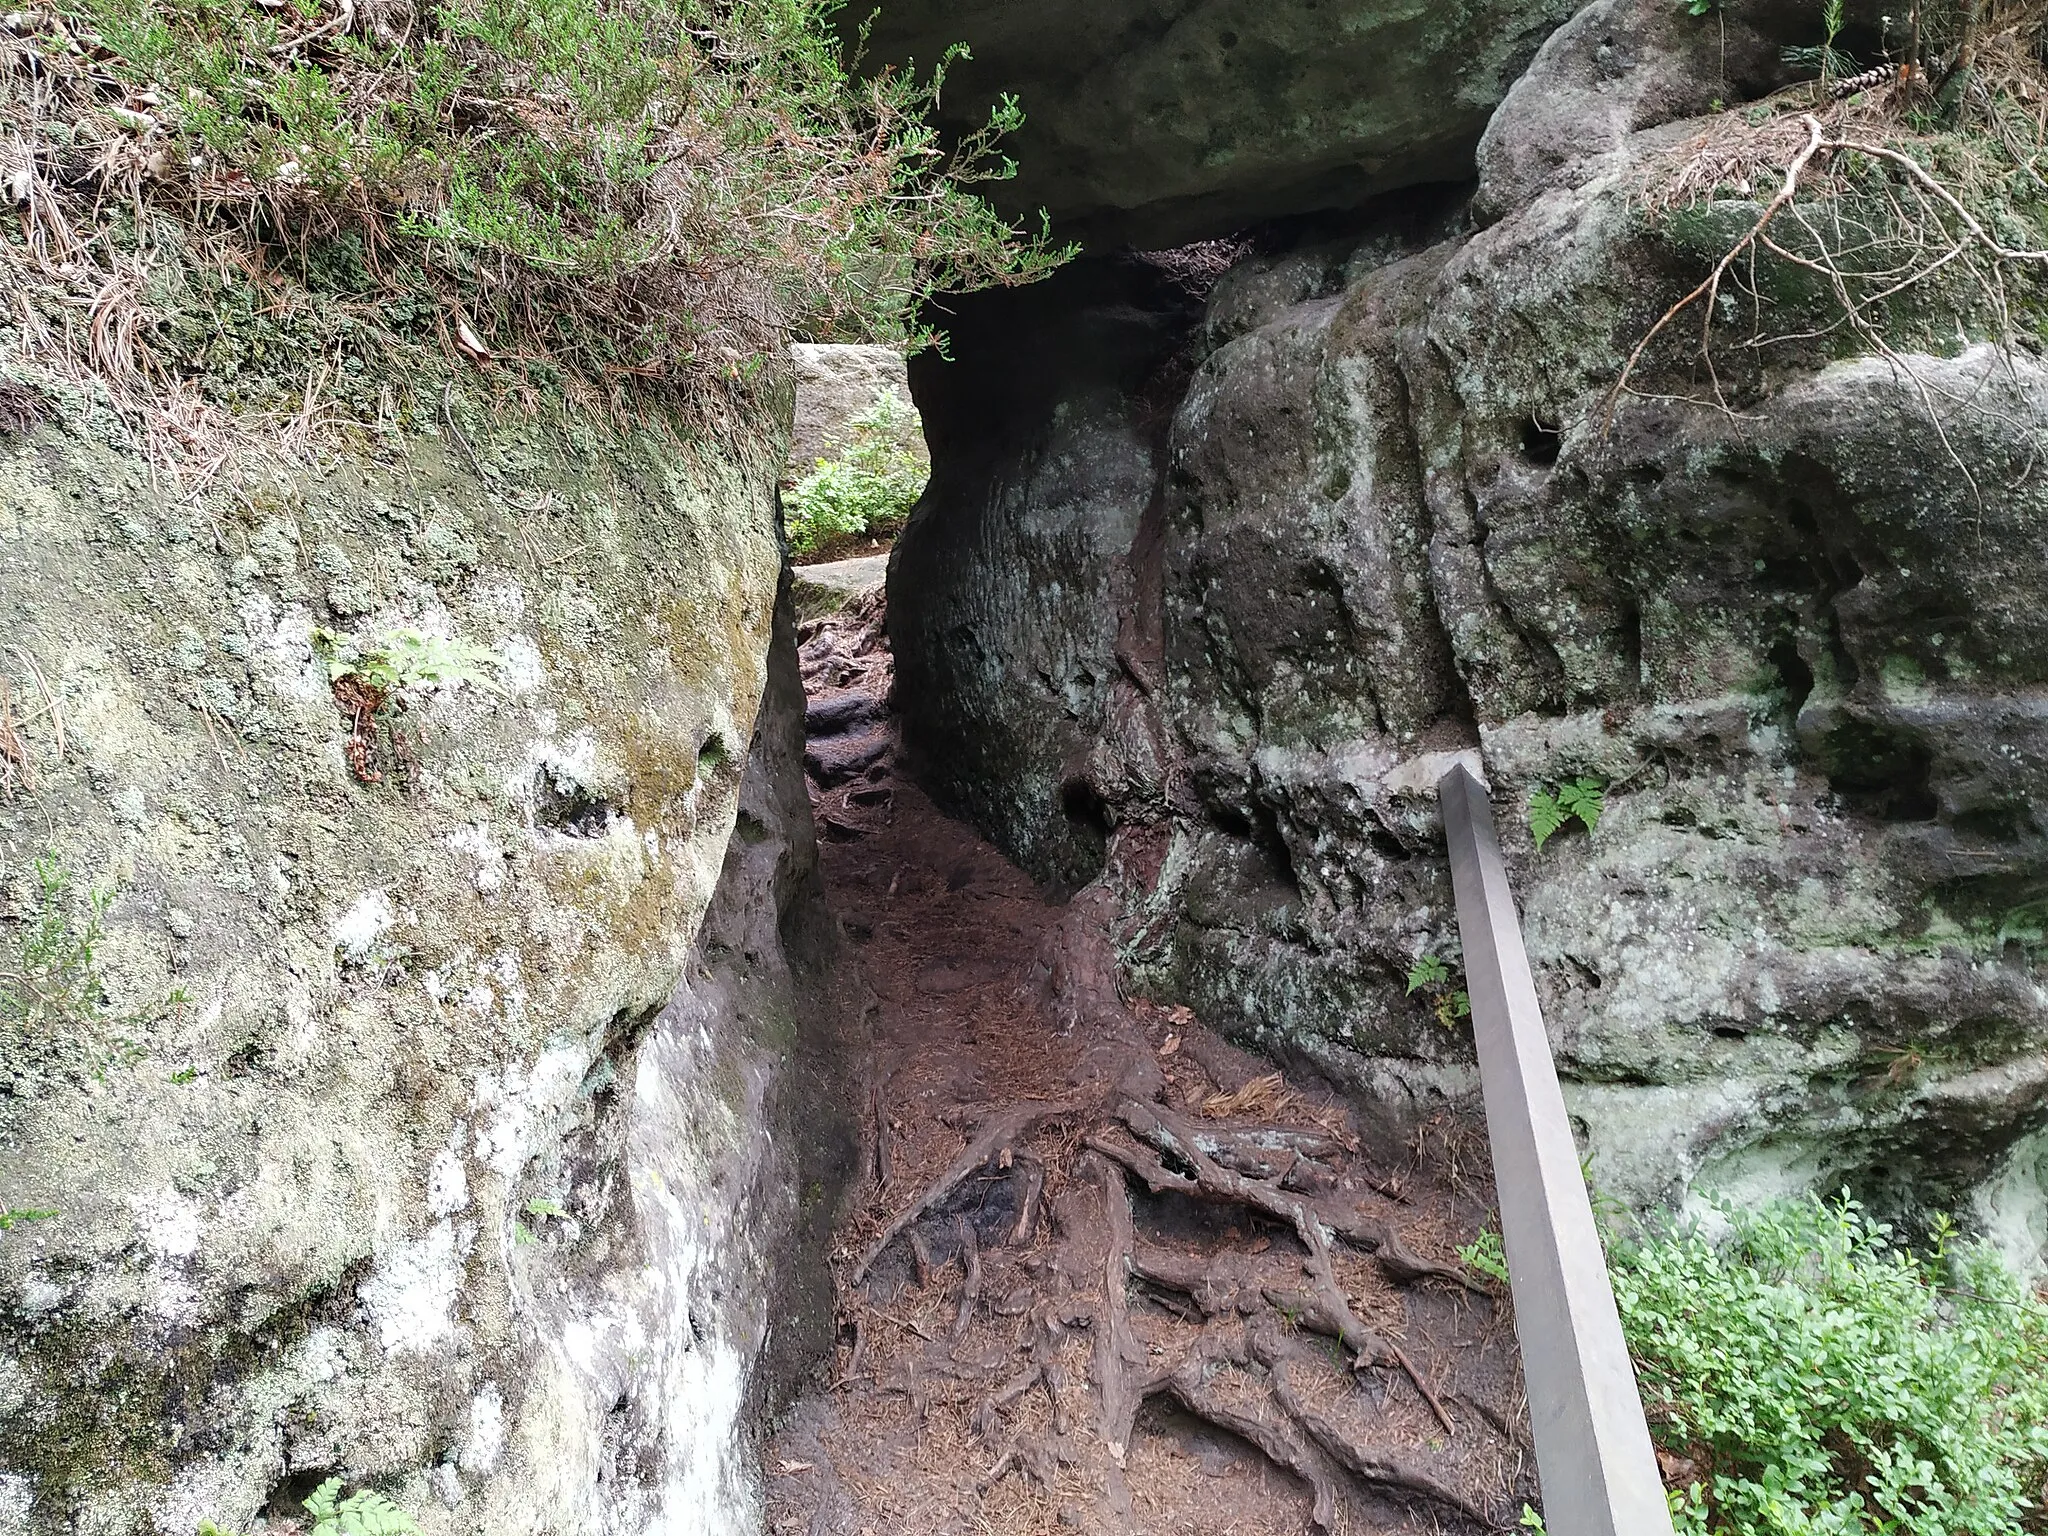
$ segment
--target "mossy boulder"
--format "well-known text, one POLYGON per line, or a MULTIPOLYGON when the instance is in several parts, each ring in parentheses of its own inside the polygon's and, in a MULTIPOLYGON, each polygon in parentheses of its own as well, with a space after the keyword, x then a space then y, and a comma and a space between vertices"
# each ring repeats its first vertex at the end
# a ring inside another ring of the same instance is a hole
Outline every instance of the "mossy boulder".
MULTIPOLYGON (((132 422, 49 377, 0 379, 0 528, 0 677, 0 1172, 0 1209, 55 1212, 0 1232, 0 1531, 186 1532, 288 1515, 323 1476, 386 1490, 431 1530, 590 1531, 634 1528, 674 1505, 721 1510, 711 1528, 743 1530, 754 1495, 742 1432, 768 1331, 769 1247, 798 1220, 797 1173, 777 1138, 792 1007, 675 999, 727 857, 763 691, 780 560, 775 505, 790 399, 774 387, 717 414, 502 393, 422 352, 402 352, 366 387, 367 418, 300 454, 242 455, 219 475, 189 457, 144 455, 132 422), (23 1004, 24 947, 49 917, 92 950, 61 997, 23 1004), (393 680, 336 656, 440 656, 393 680)), ((274 391, 276 359, 238 352, 237 387, 274 391)))

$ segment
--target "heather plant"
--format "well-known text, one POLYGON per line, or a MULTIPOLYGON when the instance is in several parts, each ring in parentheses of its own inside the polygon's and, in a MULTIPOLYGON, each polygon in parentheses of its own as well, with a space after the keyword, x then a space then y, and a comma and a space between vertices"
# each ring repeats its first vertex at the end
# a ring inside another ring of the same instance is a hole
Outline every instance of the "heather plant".
POLYGON ((922 346, 935 338, 921 316, 931 293, 1031 280, 1064 257, 1045 237, 1003 219, 979 193, 1015 171, 999 144, 1023 119, 1014 100, 1000 100, 979 132, 942 142, 931 119, 961 47, 916 66, 861 70, 835 27, 836 0, 46 0, 0 19, 0 183, 20 222, 0 237, 0 286, 17 283, 23 306, 13 351, 140 398, 229 372, 237 321, 312 311, 325 344, 306 366, 315 378, 391 339, 423 339, 536 384, 568 373, 609 386, 747 384, 758 359, 792 335, 922 346))

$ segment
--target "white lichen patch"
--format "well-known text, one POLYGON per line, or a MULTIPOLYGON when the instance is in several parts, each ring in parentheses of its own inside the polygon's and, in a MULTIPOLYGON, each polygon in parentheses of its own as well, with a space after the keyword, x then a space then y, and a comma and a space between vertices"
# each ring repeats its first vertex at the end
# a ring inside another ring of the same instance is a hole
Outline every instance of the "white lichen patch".
POLYGON ((379 940, 395 923, 396 917, 388 891, 380 888, 371 890, 359 896, 333 924, 331 930, 334 947, 345 960, 359 964, 368 962, 375 951, 379 940))
POLYGON ((301 1368, 308 1379, 314 1382, 323 1383, 338 1379, 348 1369, 342 1335, 334 1327, 323 1326, 312 1329, 300 1350, 301 1368))
POLYGON ((153 1259, 146 1281, 146 1306, 155 1317, 167 1323, 188 1324, 198 1320, 201 1300, 188 1272, 201 1243, 201 1220, 199 1206, 173 1189, 167 1188, 146 1197, 133 1197, 130 1204, 135 1213, 138 1233, 153 1259))
POLYGON ((444 1217, 422 1237, 381 1254, 370 1276, 361 1285, 360 1296, 387 1354, 426 1354, 451 1336, 454 1310, 463 1275, 454 1224, 444 1217))
POLYGON ((158 1260, 189 1259, 198 1249, 200 1237, 199 1211, 196 1205, 168 1187, 153 1197, 133 1201, 139 1235, 158 1260))
MULTIPOLYGON (((427 1202, 430 1213, 441 1217, 450 1216, 468 1207, 469 1201, 467 1179, 457 1145, 452 1144, 436 1154, 430 1166, 427 1183, 427 1202)), ((457 1136, 459 1141, 461 1129, 458 1125, 457 1136)))
POLYGON ((238 609, 246 639, 247 659, 269 689, 281 696, 314 706, 326 701, 330 693, 324 668, 316 661, 310 637, 315 622, 310 608, 296 602, 281 607, 260 590, 247 590, 238 602, 238 609))
POLYGON ((506 1437, 503 1397, 496 1383, 486 1382, 471 1401, 468 1419, 468 1431, 457 1459, 461 1469, 474 1475, 488 1475, 496 1470, 503 1453, 506 1437))
POLYGON ((477 823, 464 826, 447 835, 446 843, 455 852, 477 860, 472 880, 479 894, 493 895, 504 889, 506 853, 485 825, 477 823))
POLYGON ((25 1316, 35 1318, 48 1314, 63 1304, 67 1294, 66 1288, 32 1270, 23 1280, 20 1287, 18 1309, 25 1316))
POLYGON ((524 637, 515 636, 505 641, 501 648, 503 660, 502 683, 507 693, 516 696, 528 695, 539 691, 545 680, 545 670, 539 648, 524 637))
POLYGON ((473 1100, 475 1107, 490 1117, 477 1136, 477 1159, 508 1180, 516 1177, 533 1151, 533 1137, 569 1105, 588 1068, 595 1049, 589 1044, 552 1046, 541 1054, 529 1072, 510 1066, 501 1077, 488 1071, 480 1076, 473 1100))
POLYGON ((28 1536, 34 1485, 28 1477, 13 1473, 0 1473, 0 1536, 28 1536))

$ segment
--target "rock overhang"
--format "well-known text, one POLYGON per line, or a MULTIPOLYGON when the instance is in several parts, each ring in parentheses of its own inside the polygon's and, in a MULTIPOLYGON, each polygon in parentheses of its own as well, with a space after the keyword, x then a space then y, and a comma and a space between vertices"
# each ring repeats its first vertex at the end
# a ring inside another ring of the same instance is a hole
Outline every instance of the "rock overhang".
POLYGON ((973 51, 950 71, 943 115, 957 129, 979 122, 1000 92, 1018 96, 1028 119, 1010 146, 1020 166, 1016 180, 990 189, 1008 212, 1049 211, 1056 225, 1095 244, 1163 249, 1290 214, 1352 207, 1400 187, 1470 178, 1475 148, 1490 116, 1546 37, 1577 10, 1576 0, 1117 0, 1021 6, 998 0, 943 6, 932 0, 892 0, 879 8, 862 57, 869 66, 913 62, 925 70, 956 42, 973 51))

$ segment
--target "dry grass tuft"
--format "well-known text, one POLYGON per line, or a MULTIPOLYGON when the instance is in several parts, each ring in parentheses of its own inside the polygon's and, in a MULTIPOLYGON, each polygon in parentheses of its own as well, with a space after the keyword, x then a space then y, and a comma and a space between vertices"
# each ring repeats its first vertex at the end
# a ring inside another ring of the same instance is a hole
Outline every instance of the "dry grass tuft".
POLYGON ((40 390, 26 384, 0 379, 0 435, 24 436, 49 417, 51 409, 48 399, 40 390))
POLYGON ((850 70, 826 0, 456 0, 435 8, 382 0, 43 0, 0 18, 0 199, 15 217, 0 235, 0 367, 86 389, 189 469, 247 449, 224 422, 175 397, 181 381, 231 416, 252 414, 221 380, 252 377, 237 352, 295 358, 304 371, 288 407, 257 411, 241 432, 296 456, 336 420, 373 418, 370 398, 337 400, 336 383, 383 358, 404 378, 425 348, 509 394, 575 391, 617 404, 654 392, 668 405, 715 417, 773 386, 762 367, 794 335, 926 345, 922 303, 933 292, 1031 280, 1065 255, 992 211, 977 184, 1009 174, 997 145, 1022 117, 1005 101, 982 131, 943 147, 928 124, 953 54, 925 73, 850 70))
MULTIPOLYGON (((2048 0, 2020 0, 1965 19, 1926 68, 1903 66, 1871 86, 1817 79, 1708 120, 1697 133, 1642 169, 1639 200, 1669 230, 1690 229, 1696 241, 1731 214, 1738 222, 1704 279, 1662 313, 1635 344, 1606 399, 1607 426, 1656 340, 1688 311, 1698 311, 1697 357, 1707 372, 1713 405, 1735 416, 1717 361, 1728 347, 1754 358, 1779 345, 1877 355, 1916 389, 1960 479, 1977 493, 1972 469, 1949 443, 1948 423, 1961 413, 1996 409, 1977 389, 1957 396, 1913 366, 1909 353, 1946 350, 1958 334, 1991 340, 2005 353, 2022 342, 2039 347, 2048 301, 2048 134, 2048 0)), ((1929 18, 1929 40, 1942 40, 1944 19, 1929 18)))
POLYGON ((1347 1149, 1356 1151, 1358 1143, 1343 1112, 1333 1104, 1321 1103, 1289 1087, 1280 1073, 1273 1073, 1248 1081, 1234 1091, 1211 1093, 1200 1105, 1203 1116, 1212 1119, 1247 1119, 1315 1126, 1347 1149))

